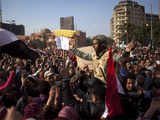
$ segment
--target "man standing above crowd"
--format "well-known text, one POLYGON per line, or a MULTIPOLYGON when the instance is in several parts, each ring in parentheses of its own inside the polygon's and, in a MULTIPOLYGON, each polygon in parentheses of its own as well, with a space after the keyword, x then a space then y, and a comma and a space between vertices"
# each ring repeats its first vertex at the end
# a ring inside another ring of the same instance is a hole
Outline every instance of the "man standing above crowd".
POLYGON ((94 77, 98 78, 101 82, 105 84, 106 82, 105 78, 104 73, 106 70, 107 61, 108 57, 107 44, 107 42, 111 39, 103 35, 98 35, 94 37, 93 40, 93 47, 95 51, 94 53, 90 54, 86 54, 81 51, 79 51, 76 47, 75 49, 73 44, 70 45, 71 50, 72 48, 73 53, 79 57, 84 58, 82 59, 93 61, 93 67, 94 73, 94 77))
MULTIPOLYGON (((102 103, 105 103, 105 95, 106 81, 107 65, 107 61, 109 57, 108 44, 109 41, 111 41, 111 38, 107 37, 104 35, 98 35, 94 37, 93 38, 93 47, 95 52, 94 52, 91 54, 86 54, 83 52, 78 50, 78 49, 74 47, 74 44, 70 43, 70 49, 72 49, 73 53, 79 57, 85 59, 85 60, 89 60, 93 62, 93 66, 94 78, 89 82, 93 88, 96 96, 97 96, 98 101, 102 101, 102 103)), ((133 43, 129 43, 127 46, 126 51, 125 49, 125 54, 128 54, 130 51, 134 46, 134 44, 133 43)), ((115 54, 114 56, 114 60, 116 61, 121 57, 115 54)), ((113 49, 115 49, 114 47, 113 49)))
MULTIPOLYGON (((93 47, 95 52, 94 52, 91 54, 87 54, 83 52, 78 50, 78 49, 74 47, 74 44, 70 43, 70 49, 72 49, 73 53, 77 56, 86 60, 89 60, 93 62, 93 67, 94 77, 101 81, 105 86, 106 82, 106 76, 107 66, 107 62, 109 55, 108 46, 108 42, 112 40, 111 38, 107 37, 104 35, 95 35, 97 36, 93 37, 93 47)), ((133 43, 129 43, 125 51, 125 54, 129 54, 130 50, 134 47, 133 43)), ((121 56, 115 55, 114 56, 114 60, 117 61, 120 57, 121 56)), ((115 49, 114 47, 113 49, 115 49)))

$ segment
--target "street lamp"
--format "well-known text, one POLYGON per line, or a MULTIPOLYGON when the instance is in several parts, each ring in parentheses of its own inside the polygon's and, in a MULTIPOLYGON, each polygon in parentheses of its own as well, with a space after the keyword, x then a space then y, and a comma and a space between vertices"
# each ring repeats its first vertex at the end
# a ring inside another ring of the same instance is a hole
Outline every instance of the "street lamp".
POLYGON ((153 46, 153 39, 152 41, 153 37, 152 30, 152 16, 151 18, 151 25, 147 24, 146 23, 146 28, 147 28, 151 27, 150 30, 151 28, 150 35, 150 44, 152 45, 150 47, 152 50, 153 46))
POLYGON ((150 26, 148 25, 150 24, 146 24, 146 27, 150 26))
POLYGON ((128 44, 128 32, 129 31, 125 30, 126 36, 127 37, 126 44, 128 44))

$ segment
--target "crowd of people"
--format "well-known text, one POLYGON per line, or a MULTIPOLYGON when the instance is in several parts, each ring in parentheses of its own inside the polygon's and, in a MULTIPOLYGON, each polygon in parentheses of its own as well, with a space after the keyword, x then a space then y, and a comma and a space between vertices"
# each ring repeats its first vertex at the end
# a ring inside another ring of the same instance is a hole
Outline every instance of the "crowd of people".
MULTIPOLYGON (((2 54, 0 62, 0 120, 96 120, 105 119, 107 118, 101 118, 105 110, 105 87, 101 87, 106 84, 105 81, 97 82, 93 83, 96 74, 94 69, 90 70, 87 66, 80 68, 77 63, 76 56, 78 54, 74 47, 71 51, 66 51, 49 48, 44 48, 43 52, 39 52, 40 56, 34 61, 16 58, 6 54, 2 54)), ((120 93, 119 94, 123 111, 123 114, 119 116, 115 116, 106 119, 112 120, 160 120, 160 67, 158 58, 148 49, 143 49, 134 45, 130 51, 122 50, 114 47, 114 59, 116 59, 116 74, 124 90, 124 94, 120 93)), ((93 46, 96 50, 97 43, 93 42, 93 46)), ((98 40, 103 37, 95 38, 94 39, 98 40)), ((104 50, 108 49, 106 46, 100 53, 104 50)), ((97 54, 100 58, 104 53, 101 55, 97 54)), ((102 73, 102 77, 106 77, 102 73)))

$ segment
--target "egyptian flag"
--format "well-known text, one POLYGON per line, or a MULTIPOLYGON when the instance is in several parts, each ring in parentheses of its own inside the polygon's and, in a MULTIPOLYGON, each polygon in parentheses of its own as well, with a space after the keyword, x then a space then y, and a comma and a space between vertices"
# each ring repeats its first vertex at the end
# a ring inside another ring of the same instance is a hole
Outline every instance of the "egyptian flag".
POLYGON ((17 57, 23 59, 29 59, 35 61, 38 56, 39 58, 39 56, 38 52, 37 52, 30 48, 22 41, 17 38, 16 35, 15 35, 12 33, 4 29, 0 28, 0 53, 6 53, 12 56, 17 57))
POLYGON ((122 86, 121 86, 119 81, 116 76, 114 68, 114 63, 112 55, 112 50, 110 47, 109 52, 109 57, 107 63, 108 67, 106 84, 107 85, 106 90, 106 98, 104 99, 106 99, 105 103, 106 101, 105 111, 103 115, 101 116, 104 118, 108 117, 106 118, 121 116, 123 113, 120 101, 120 95, 119 97, 118 93, 123 93, 123 91, 122 86))

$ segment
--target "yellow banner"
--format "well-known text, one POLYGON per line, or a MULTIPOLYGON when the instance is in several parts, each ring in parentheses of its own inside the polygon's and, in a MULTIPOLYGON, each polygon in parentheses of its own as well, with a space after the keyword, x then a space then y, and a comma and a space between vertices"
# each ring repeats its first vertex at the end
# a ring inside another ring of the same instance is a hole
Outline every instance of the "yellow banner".
POLYGON ((69 37, 73 37, 75 35, 76 31, 72 30, 54 30, 53 34, 58 37, 60 36, 69 37))

